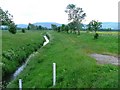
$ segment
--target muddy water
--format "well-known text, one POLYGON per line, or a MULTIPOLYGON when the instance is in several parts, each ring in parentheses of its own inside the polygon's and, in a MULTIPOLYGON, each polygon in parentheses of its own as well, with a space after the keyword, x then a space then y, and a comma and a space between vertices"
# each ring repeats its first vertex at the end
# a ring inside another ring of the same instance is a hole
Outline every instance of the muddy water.
POLYGON ((98 63, 103 64, 107 64, 120 65, 118 62, 118 57, 111 56, 109 55, 95 54, 91 54, 90 56, 96 59, 98 63))

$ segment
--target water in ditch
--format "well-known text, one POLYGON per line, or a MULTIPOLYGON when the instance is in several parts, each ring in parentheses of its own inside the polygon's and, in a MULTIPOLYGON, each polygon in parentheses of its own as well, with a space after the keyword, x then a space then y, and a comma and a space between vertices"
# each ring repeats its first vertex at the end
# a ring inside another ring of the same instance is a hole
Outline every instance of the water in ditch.
MULTIPOLYGON (((31 58, 31 57, 35 56, 35 54, 39 53, 37 52, 38 51, 34 52, 30 55, 29 56, 25 61, 26 62, 22 64, 11 76, 7 77, 6 78, 6 79, 3 83, 4 87, 2 88, 5 88, 9 82, 15 79, 16 79, 16 78, 24 69, 31 58)), ((43 46, 47 45, 49 42, 49 40, 47 36, 44 36, 45 42, 44 41, 43 46)))

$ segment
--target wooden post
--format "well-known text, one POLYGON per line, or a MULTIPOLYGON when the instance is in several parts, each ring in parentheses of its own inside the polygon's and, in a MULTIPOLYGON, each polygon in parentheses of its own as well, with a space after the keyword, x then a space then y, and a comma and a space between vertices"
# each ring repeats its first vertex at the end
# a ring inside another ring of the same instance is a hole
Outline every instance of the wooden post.
POLYGON ((19 90, 22 90, 22 79, 19 79, 19 90))
POLYGON ((56 84, 56 63, 53 63, 53 86, 57 85, 56 84))

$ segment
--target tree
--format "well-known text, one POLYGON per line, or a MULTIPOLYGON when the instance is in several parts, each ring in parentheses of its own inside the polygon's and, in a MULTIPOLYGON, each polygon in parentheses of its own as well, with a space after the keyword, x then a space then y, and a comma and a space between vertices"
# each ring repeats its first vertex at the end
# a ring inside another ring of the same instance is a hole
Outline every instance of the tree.
MULTIPOLYGON (((74 26, 74 30, 77 30, 78 32, 78 34, 80 34, 81 24, 83 19, 85 18, 86 14, 87 13, 84 13, 83 9, 79 7, 77 7, 73 4, 69 4, 66 9, 65 12, 68 13, 68 20, 69 22, 73 22, 75 27, 74 26)), ((73 24, 72 23, 72 25, 73 25, 73 24)))
POLYGON ((101 26, 102 28, 102 23, 94 20, 92 20, 87 26, 88 30, 93 31, 95 31, 96 34, 96 31, 100 30, 101 26))
POLYGON ((59 32, 61 31, 61 27, 59 25, 57 28, 58 33, 59 32))
POLYGON ((30 26, 28 24, 27 29, 28 30, 30 30, 30 26))
POLYGON ((75 22, 72 22, 68 23, 68 26, 71 32, 73 32, 71 31, 75 32, 75 26, 76 28, 75 22))
POLYGON ((37 26, 36 26, 33 24, 29 23, 27 29, 30 30, 37 30, 37 26))
POLYGON ((42 30, 43 27, 40 25, 38 27, 39 30, 42 30))
POLYGON ((102 23, 94 20, 93 20, 87 25, 88 29, 88 30, 93 31, 95 31, 94 39, 98 39, 98 35, 99 37, 98 33, 95 32, 97 31, 102 27, 102 23))
POLYGON ((68 34, 69 32, 69 26, 67 25, 65 25, 65 32, 66 30, 68 34))
POLYGON ((0 8, 0 20, 2 23, 2 25, 8 25, 13 22, 13 20, 12 22, 13 16, 9 13, 7 12, 9 11, 3 11, 1 7, 0 8))
POLYGON ((57 25, 53 24, 51 24, 51 26, 52 30, 56 30, 57 32, 57 25))
POLYGON ((87 26, 87 31, 90 32, 88 31, 93 31, 92 22, 90 22, 87 26))
POLYGON ((110 28, 105 29, 108 31, 109 31, 113 30, 110 28))
POLYGON ((15 23, 10 23, 9 26, 9 32, 13 33, 11 34, 16 34, 17 30, 16 29, 17 25, 13 24, 15 23))
POLYGON ((61 31, 65 31, 65 24, 62 24, 61 29, 61 31))
POLYGON ((13 15, 12 15, 7 11, 3 11, 1 7, 0 8, 0 17, 1 25, 5 25, 8 26, 9 30, 9 32, 13 33, 14 35, 16 32, 16 26, 14 22, 12 21, 13 17, 13 15))

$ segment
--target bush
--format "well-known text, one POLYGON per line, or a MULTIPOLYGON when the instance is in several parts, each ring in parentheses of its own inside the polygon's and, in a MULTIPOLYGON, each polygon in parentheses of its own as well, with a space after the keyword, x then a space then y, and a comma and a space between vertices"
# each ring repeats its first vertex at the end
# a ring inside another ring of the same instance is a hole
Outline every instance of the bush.
POLYGON ((96 34, 95 32, 94 39, 98 39, 99 36, 97 32, 96 34))
POLYGON ((22 29, 22 33, 25 33, 25 29, 22 29))
POLYGON ((17 30, 16 31, 16 26, 13 22, 12 24, 10 24, 9 28, 9 32, 13 34, 16 34, 17 30))

